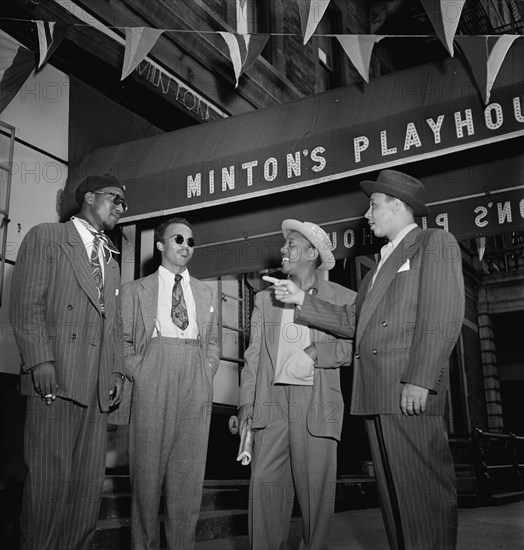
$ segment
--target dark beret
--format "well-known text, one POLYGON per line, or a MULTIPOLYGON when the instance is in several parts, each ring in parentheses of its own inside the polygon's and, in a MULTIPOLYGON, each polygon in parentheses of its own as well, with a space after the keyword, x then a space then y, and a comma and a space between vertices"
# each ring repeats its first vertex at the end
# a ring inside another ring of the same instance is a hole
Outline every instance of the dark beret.
POLYGON ((101 176, 97 175, 87 176, 78 186, 75 193, 76 202, 80 206, 82 205, 86 193, 107 187, 115 187, 120 188, 124 193, 125 187, 116 177, 106 174, 101 176))

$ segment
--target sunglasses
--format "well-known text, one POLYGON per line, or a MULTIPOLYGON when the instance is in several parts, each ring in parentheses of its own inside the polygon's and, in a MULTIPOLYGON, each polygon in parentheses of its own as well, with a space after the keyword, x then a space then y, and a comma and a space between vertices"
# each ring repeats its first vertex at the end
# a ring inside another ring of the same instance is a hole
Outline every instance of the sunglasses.
POLYGON ((110 192, 98 191, 93 191, 94 194, 100 194, 109 195, 112 199, 115 206, 121 205, 125 213, 128 209, 128 206, 124 198, 119 194, 114 193, 110 192))
MULTIPOLYGON (((175 243, 179 245, 183 244, 184 240, 185 240, 183 235, 177 234, 174 237, 175 243)), ((186 241, 188 246, 192 249, 195 245, 195 240, 193 237, 189 237, 186 241)))

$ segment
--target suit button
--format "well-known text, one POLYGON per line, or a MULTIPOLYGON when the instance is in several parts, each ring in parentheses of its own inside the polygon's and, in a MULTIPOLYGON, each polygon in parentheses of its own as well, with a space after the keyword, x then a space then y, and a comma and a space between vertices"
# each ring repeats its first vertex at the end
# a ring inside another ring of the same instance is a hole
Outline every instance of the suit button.
POLYGON ((375 355, 377 355, 378 352, 376 348, 372 350, 372 353, 375 355))
POLYGON ((388 326, 388 322, 386 321, 382 321, 382 324, 381 322, 382 327, 386 327, 388 326))
POLYGON ((71 334, 71 339, 74 340, 76 339, 77 335, 75 334, 71 334))
POLYGON ((360 359, 360 353, 356 353, 355 355, 355 359, 360 359))
POLYGON ((73 310, 73 306, 71 304, 67 306, 67 310, 73 310))

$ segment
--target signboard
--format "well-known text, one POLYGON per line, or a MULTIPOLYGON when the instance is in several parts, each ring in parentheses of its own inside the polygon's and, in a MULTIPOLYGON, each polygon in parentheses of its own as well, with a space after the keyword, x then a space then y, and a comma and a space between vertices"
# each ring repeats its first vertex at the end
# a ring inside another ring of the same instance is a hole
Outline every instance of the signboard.
MULTIPOLYGON (((78 176, 94 173, 112 173, 127 183, 126 194, 130 207, 122 221, 126 223, 223 204, 320 184, 329 195, 329 182, 395 166, 402 165, 524 136, 524 44, 515 42, 508 54, 493 86, 490 105, 484 105, 464 61, 457 57, 395 73, 373 80, 367 85, 347 86, 285 104, 140 140, 95 150, 85 158, 78 170, 78 176)), ((505 183, 495 181, 491 191, 504 187, 505 183)), ((68 189, 73 190, 76 182, 68 182, 68 189)))

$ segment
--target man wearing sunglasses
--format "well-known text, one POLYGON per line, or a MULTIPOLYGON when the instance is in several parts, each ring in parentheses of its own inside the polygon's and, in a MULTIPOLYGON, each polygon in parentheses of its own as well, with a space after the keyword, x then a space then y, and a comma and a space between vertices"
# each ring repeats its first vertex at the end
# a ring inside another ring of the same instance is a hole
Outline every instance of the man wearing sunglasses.
POLYGON ((132 491, 131 518, 132 548, 136 550, 158 549, 160 544, 158 515, 162 486, 165 494, 164 518, 167 547, 171 550, 193 548, 201 501, 213 391, 213 379, 220 362, 219 356, 216 294, 210 287, 190 276, 187 268, 193 255, 195 242, 190 224, 184 218, 173 218, 155 228, 155 247, 161 256, 161 266, 153 275, 122 285, 122 311, 124 331, 124 349, 126 373, 133 381, 131 407, 129 456, 132 491))
POLYGON ((21 357, 21 393, 28 397, 24 441, 24 456, 28 471, 24 489, 21 523, 21 548, 39 550, 65 548, 78 550, 88 548, 98 517, 105 468, 108 410, 121 402, 123 382, 123 341, 119 300, 120 273, 115 257, 118 252, 104 232, 113 229, 127 206, 123 200, 124 186, 113 176, 89 176, 77 187, 76 198, 81 211, 68 222, 40 224, 29 230, 22 243, 15 266, 10 304, 10 317, 21 357))

